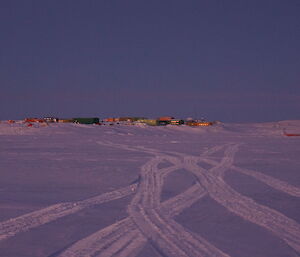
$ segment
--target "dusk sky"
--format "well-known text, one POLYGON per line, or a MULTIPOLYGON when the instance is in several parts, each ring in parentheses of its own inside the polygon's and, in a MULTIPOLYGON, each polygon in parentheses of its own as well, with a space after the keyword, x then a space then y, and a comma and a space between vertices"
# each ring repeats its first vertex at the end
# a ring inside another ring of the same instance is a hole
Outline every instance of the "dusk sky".
POLYGON ((33 117, 54 116, 69 118, 79 116, 93 116, 102 118, 112 116, 137 116, 156 117, 166 115, 172 115, 179 118, 194 117, 231 122, 256 122, 300 119, 300 0, 248 0, 243 1, 185 0, 153 0, 149 1, 137 0, 79 0, 0 0, 0 83, 1 87, 0 102, 0 120, 33 117))

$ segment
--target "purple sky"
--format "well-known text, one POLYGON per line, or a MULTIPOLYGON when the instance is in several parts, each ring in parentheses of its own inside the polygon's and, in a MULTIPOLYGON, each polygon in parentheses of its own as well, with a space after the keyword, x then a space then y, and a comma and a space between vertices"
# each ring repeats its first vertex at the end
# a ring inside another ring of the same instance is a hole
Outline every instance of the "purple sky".
POLYGON ((300 0, 254 0, 248 1, 180 0, 152 1, 130 0, 123 1, 43 0, 0 0, 0 83, 1 87, 0 102, 0 119, 16 119, 32 116, 56 116, 63 117, 86 116, 140 116, 155 117, 165 115, 171 115, 183 118, 193 116, 226 122, 269 121, 300 118, 300 0))

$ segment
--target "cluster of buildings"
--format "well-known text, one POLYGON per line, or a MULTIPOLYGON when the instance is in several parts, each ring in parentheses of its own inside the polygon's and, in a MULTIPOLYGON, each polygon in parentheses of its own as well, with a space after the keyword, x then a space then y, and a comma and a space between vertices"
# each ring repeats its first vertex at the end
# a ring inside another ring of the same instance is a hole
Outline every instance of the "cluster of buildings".
MULTIPOLYGON (((33 118, 27 118, 23 120, 28 126, 32 126, 32 124, 37 123, 72 123, 85 124, 108 125, 138 125, 143 124, 151 126, 179 125, 183 125, 184 124, 190 126, 211 126, 216 122, 210 122, 203 119, 200 120, 189 118, 185 120, 181 119, 177 119, 171 116, 163 116, 165 117, 160 117, 156 119, 150 119, 143 117, 127 117, 109 118, 101 119, 97 117, 82 117, 67 119, 63 119, 55 117, 33 118)), ((8 123, 14 123, 14 120, 9 120, 8 123)))

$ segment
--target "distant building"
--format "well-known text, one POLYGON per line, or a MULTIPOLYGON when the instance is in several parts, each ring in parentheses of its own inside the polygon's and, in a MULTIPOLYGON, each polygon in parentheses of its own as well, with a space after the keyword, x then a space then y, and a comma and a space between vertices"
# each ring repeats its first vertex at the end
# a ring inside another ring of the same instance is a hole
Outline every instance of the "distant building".
POLYGON ((36 118, 25 118, 25 120, 23 121, 28 122, 44 122, 44 119, 36 118))
POLYGON ((158 120, 161 121, 171 121, 172 119, 176 119, 174 117, 170 116, 162 116, 164 117, 159 117, 158 120))
POLYGON ((92 118, 73 118, 73 122, 75 123, 84 124, 99 124, 99 118, 95 117, 90 117, 92 118))
POLYGON ((178 119, 172 119, 170 122, 171 125, 180 125, 184 124, 184 120, 178 119))
POLYGON ((59 122, 59 119, 55 117, 44 117, 43 120, 47 122, 59 122))

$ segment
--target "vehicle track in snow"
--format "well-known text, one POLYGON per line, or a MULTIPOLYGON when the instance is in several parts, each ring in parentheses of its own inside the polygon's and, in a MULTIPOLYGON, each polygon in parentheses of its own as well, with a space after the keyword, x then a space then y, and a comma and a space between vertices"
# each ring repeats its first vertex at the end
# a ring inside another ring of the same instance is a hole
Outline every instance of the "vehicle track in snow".
POLYGON ((295 221, 289 218, 277 211, 257 203, 252 199, 242 195, 230 187, 223 179, 226 168, 231 168, 233 164, 231 156, 234 155, 235 149, 235 145, 232 149, 228 148, 225 151, 225 155, 221 163, 220 167, 216 166, 209 172, 199 166, 198 162, 202 160, 201 156, 198 158, 186 156, 185 160, 188 167, 185 166, 186 169, 194 173, 198 177, 199 181, 213 199, 233 213, 251 222, 261 226, 271 231, 284 241, 295 250, 300 253, 300 225, 295 221))
POLYGON ((101 256, 102 257, 132 257, 137 255, 148 241, 163 256, 177 257, 190 256, 204 257, 217 256, 229 256, 200 236, 189 231, 172 219, 179 214, 207 194, 231 212, 253 223, 263 227, 271 231, 299 253, 300 253, 300 227, 297 222, 272 209, 259 204, 252 199, 242 195, 230 187, 223 179, 226 170, 233 170, 253 177, 271 187, 299 198, 300 189, 287 183, 255 171, 239 168, 234 165, 235 154, 238 149, 238 144, 229 144, 212 147, 199 156, 193 156, 171 151, 163 151, 137 146, 131 146, 112 143, 108 141, 99 141, 98 144, 130 151, 144 152, 154 156, 141 167, 139 182, 124 188, 81 201, 56 204, 43 209, 8 220, 0 223, 0 240, 4 240, 17 234, 42 225, 92 206, 124 197, 134 193, 134 197, 128 207, 128 217, 96 232, 89 236, 75 243, 60 254, 61 257, 101 256), (183 169, 194 174, 197 182, 185 191, 168 200, 161 202, 160 196, 163 188, 165 178, 171 173, 179 169, 183 169), (214 160, 210 156, 219 151, 225 151, 220 163, 214 160), (200 166, 201 162, 209 163, 213 167, 207 170, 200 166), (159 164, 168 161, 172 166, 165 168, 158 168, 159 164))
MULTIPOLYGON (((295 221, 289 218, 277 211, 257 203, 252 199, 240 194, 231 188, 223 179, 225 171, 229 169, 236 171, 255 178, 273 188, 293 196, 300 197, 300 189, 287 183, 255 171, 244 169, 234 166, 234 155, 237 150, 238 145, 229 145, 219 146, 219 150, 223 147, 225 147, 225 154, 220 164, 219 163, 208 158, 204 155, 197 157, 187 155, 180 153, 168 152, 183 157, 187 165, 183 165, 185 169, 191 172, 198 177, 199 181, 205 188, 207 192, 211 197, 233 213, 251 222, 266 228, 275 234, 298 252, 300 252, 300 225, 295 221), (214 166, 209 172, 198 165, 202 161, 214 166)), ((218 150, 217 146, 213 151, 218 150)))
MULTIPOLYGON (((137 186, 137 182, 127 187, 110 192, 81 201, 60 203, 48 207, 14 218, 8 220, 0 223, 0 241, 16 235, 22 232, 24 232, 36 227, 43 225, 55 220, 75 213, 87 208, 106 202, 118 199, 129 195, 135 192, 137 186)), ((185 205, 190 205, 199 198, 196 197, 193 198, 189 197, 185 197, 185 193, 182 196, 184 206, 185 205)), ((178 170, 179 166, 171 167, 164 170, 164 174, 166 175, 173 170, 178 170)), ((166 204, 168 211, 172 207, 172 203, 175 203, 175 198, 174 201, 167 201, 166 204)), ((177 159, 172 157, 167 158, 178 165, 177 159)), ((178 213, 180 207, 178 204, 175 209, 175 213, 178 213)), ((199 192, 199 189, 192 188, 194 189, 187 191, 199 192)), ((179 198, 176 203, 180 202, 179 198)), ((131 148, 128 149, 132 150, 131 148)))
POLYGON ((197 238, 187 231, 180 225, 170 219, 160 208, 160 197, 159 190, 162 186, 163 176, 165 174, 159 172, 157 165, 163 160, 157 156, 156 158, 146 164, 148 165, 143 166, 141 174, 142 178, 138 191, 128 208, 128 212, 144 235, 167 256, 212 256, 212 253, 221 256, 226 256, 203 239, 197 236, 197 238))
MULTIPOLYGON (((185 158, 185 163, 184 168, 189 171, 195 174, 210 196, 226 208, 237 215, 251 222, 266 228, 271 231, 297 251, 300 252, 300 227, 297 222, 274 210, 257 203, 253 200, 240 194, 227 185, 223 179, 224 172, 229 169, 233 169, 256 178, 261 181, 274 188, 294 196, 298 196, 299 188, 290 185, 284 182, 265 175, 236 167, 233 165, 234 155, 237 150, 237 145, 228 145, 225 151, 225 155, 219 165, 216 161, 211 161, 204 156, 196 157, 174 152, 168 152, 185 158), (199 166, 198 163, 204 161, 216 166, 208 172, 199 166)), ((220 146, 212 150, 220 149, 225 146, 220 146)), ((152 148, 151 152, 156 152, 152 148)), ((148 200, 150 204, 152 203, 148 200)))
MULTIPOLYGON (((115 256, 113 255, 105 255, 101 251, 110 247, 119 253, 116 256, 135 256, 144 246, 148 240, 139 230, 136 226, 132 228, 133 220, 128 217, 97 232, 79 241, 64 252, 61 256, 69 257, 74 256, 86 256, 87 252, 91 256, 115 256), (127 237, 129 232, 135 230, 137 233, 136 237, 129 241, 126 246, 116 243, 127 237), (119 236, 116 238, 116 230, 118 230, 119 236), (125 224, 127 229, 123 229, 125 224)), ((162 207, 169 217, 173 217, 197 201, 206 194, 199 184, 196 184, 177 196, 176 199, 172 198, 162 203, 162 207), (191 193, 193 197, 190 197, 191 193)))
MULTIPOLYGON (((237 167, 234 165, 232 165, 231 170, 239 172, 245 175, 250 176, 279 191, 281 191, 292 196, 299 197, 300 197, 300 188, 297 187, 289 184, 288 183, 275 178, 261 173, 256 171, 243 168, 237 167)), ((202 158, 201 161, 207 163, 211 165, 216 165, 217 163, 216 161, 206 158, 202 158)))
POLYGON ((185 230, 182 226, 178 224, 170 218, 178 214, 186 208, 190 207, 191 205, 205 195, 203 188, 197 183, 190 188, 175 197, 160 204, 160 193, 163 186, 163 179, 171 172, 181 167, 182 163, 172 157, 158 154, 146 163, 141 169, 141 175, 140 183, 135 196, 128 208, 129 217, 136 223, 136 229, 129 228, 123 231, 123 236, 116 239, 113 233, 116 223, 76 243, 60 255, 61 257, 76 256, 108 256, 131 256, 133 250, 142 249, 143 245, 148 241, 160 252, 167 256, 227 256, 208 242, 199 236, 185 230), (104 239, 101 235, 107 230, 111 230, 110 246, 101 244, 104 239), (165 160, 167 160, 175 165, 167 168, 158 169, 158 164, 165 160), (130 238, 133 233, 135 238, 130 238), (84 251, 88 249, 88 254, 84 251), (128 241, 127 245, 123 244, 128 241), (93 245, 98 247, 91 247, 93 245))
POLYGON ((73 214, 82 210, 86 208, 101 204, 107 202, 125 197, 129 195, 133 194, 137 187, 137 183, 136 183, 124 188, 123 188, 84 200, 81 201, 61 203, 49 206, 50 207, 45 208, 14 218, 8 220, 0 223, 0 241, 8 238, 13 236, 17 234, 42 225, 66 216, 73 214))
MULTIPOLYGON (((238 167, 233 164, 232 164, 230 168, 230 170, 236 171, 241 173, 252 177, 259 181, 260 181, 272 188, 295 197, 300 197, 300 188, 296 186, 294 186, 286 182, 276 178, 269 176, 257 171, 238 167)), ((202 162, 206 163, 210 165, 214 166, 218 165, 218 162, 209 157, 209 155, 215 153, 213 152, 219 151, 223 149, 227 146, 229 146, 232 144, 223 144, 225 145, 220 145, 212 148, 208 150, 203 154, 202 154, 200 160, 199 158, 198 164, 202 162)), ((178 156, 182 158, 186 156, 185 154, 172 151, 160 151, 153 149, 149 149, 149 153, 157 153, 159 152, 163 154, 168 154, 174 156, 178 156)), ((141 149, 143 151, 148 152, 146 148, 139 146, 141 147, 137 147, 137 149, 141 149)))

